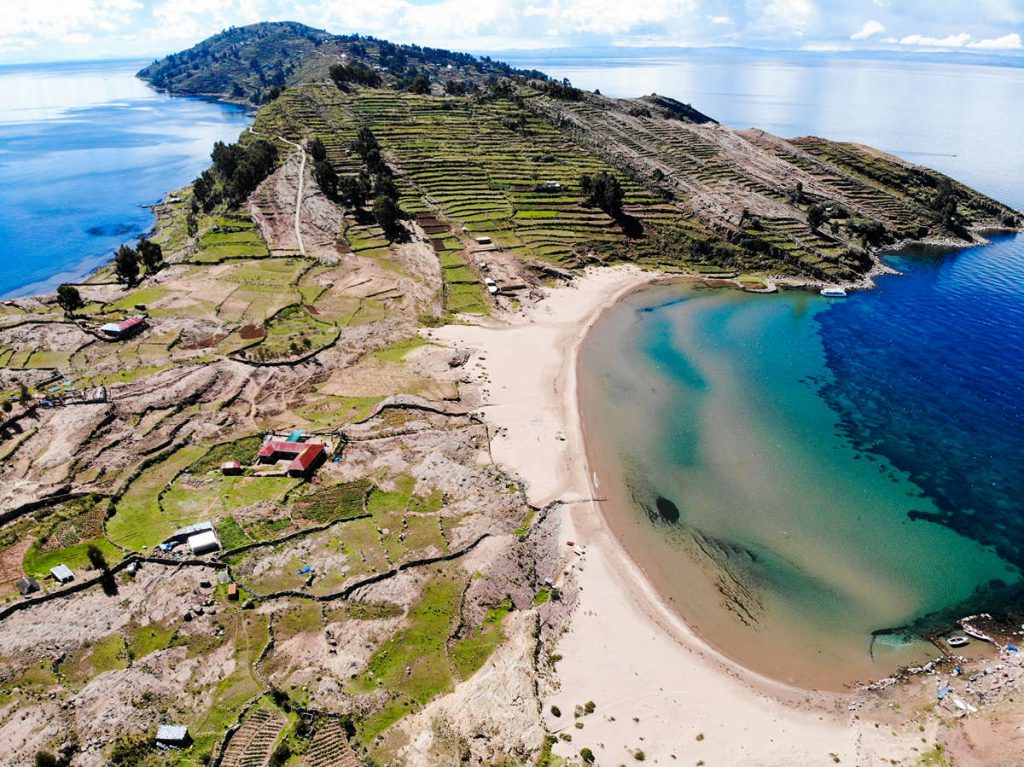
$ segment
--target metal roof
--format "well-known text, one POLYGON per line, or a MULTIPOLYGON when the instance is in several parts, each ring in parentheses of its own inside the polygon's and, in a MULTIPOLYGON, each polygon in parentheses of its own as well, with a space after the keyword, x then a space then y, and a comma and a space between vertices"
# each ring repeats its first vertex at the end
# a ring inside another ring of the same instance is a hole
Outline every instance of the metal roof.
POLYGON ((74 578, 74 572, 63 563, 51 568, 51 574, 60 581, 70 580, 74 578))
POLYGON ((158 728, 156 738, 159 741, 177 742, 185 740, 188 736, 187 726, 181 725, 160 725, 158 728))

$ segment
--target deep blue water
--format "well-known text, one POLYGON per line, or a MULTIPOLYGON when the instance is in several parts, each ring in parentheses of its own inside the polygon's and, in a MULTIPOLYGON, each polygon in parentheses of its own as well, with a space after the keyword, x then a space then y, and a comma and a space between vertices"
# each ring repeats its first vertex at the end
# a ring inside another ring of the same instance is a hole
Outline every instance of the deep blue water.
POLYGON ((209 154, 215 140, 234 141, 249 122, 249 113, 241 107, 160 94, 133 76, 145 62, 118 62, 0 67, 0 219, 0 298, 43 292, 61 281, 80 278, 104 262, 121 243, 138 238, 152 227, 153 215, 143 206, 158 202, 166 193, 191 181, 209 162, 209 154))
POLYGON ((833 379, 821 393, 841 416, 844 432, 860 449, 883 456, 910 475, 940 510, 924 516, 994 548, 1008 562, 1024 568, 1024 236, 998 238, 989 246, 951 254, 906 256, 888 259, 906 275, 881 277, 875 291, 857 294, 816 315, 833 379))

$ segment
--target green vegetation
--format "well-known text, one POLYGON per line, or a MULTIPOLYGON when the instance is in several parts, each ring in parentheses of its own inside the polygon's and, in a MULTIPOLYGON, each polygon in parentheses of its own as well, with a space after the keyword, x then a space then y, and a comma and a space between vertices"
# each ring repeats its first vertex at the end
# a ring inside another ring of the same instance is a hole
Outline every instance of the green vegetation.
POLYGON ((482 666, 503 640, 502 624, 506 615, 513 610, 512 600, 506 597, 497 605, 489 609, 482 626, 465 637, 454 643, 451 650, 451 659, 461 679, 468 679, 482 666))
POLYGON ((252 435, 212 446, 203 455, 188 467, 189 472, 195 474, 203 474, 219 469, 224 462, 231 460, 238 460, 244 467, 255 463, 263 438, 258 435, 252 435))
POLYGON ((460 583, 441 575, 428 582, 422 592, 420 600, 410 609, 406 626, 371 657, 365 672, 352 682, 352 692, 369 693, 381 688, 392 694, 392 702, 382 710, 357 724, 358 737, 363 744, 371 743, 378 734, 402 717, 428 702, 436 695, 449 687, 452 681, 451 666, 447 652, 447 638, 457 617, 461 592, 460 583))
POLYGON ((310 521, 321 523, 346 519, 364 513, 366 509, 366 499, 374 488, 370 480, 362 479, 355 481, 322 488, 295 500, 295 507, 299 514, 310 521))

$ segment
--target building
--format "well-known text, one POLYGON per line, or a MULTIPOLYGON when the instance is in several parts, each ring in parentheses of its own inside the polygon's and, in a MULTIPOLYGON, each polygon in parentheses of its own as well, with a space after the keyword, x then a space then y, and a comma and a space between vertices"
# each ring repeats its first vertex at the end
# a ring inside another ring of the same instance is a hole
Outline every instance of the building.
POLYGON ((185 725, 159 725, 155 740, 156 747, 164 749, 181 749, 186 748, 191 744, 192 740, 185 725))
POLYGON ((208 530, 188 537, 187 544, 190 550, 193 555, 200 555, 221 549, 221 544, 214 531, 208 530))
POLYGON ((272 438, 266 441, 258 453, 259 463, 270 464, 283 460, 288 460, 287 473, 293 476, 310 476, 326 458, 327 452, 325 444, 317 442, 302 442, 272 438))
POLYGON ((59 583, 64 584, 73 581, 75 577, 73 571, 64 564, 59 564, 51 569, 51 574, 59 583))
POLYGON ((562 190, 562 186, 558 181, 549 180, 537 185, 536 190, 542 192, 557 192, 562 190))
POLYGON ((227 598, 232 601, 238 600, 239 594, 238 587, 236 583, 229 583, 227 590, 227 598))
POLYGON ((227 476, 238 475, 242 474, 243 468, 241 463, 236 460, 230 460, 221 464, 220 468, 223 475, 227 476))
POLYGON ((492 244, 492 238, 485 236, 479 236, 474 239, 478 245, 488 245, 492 244))
POLYGON ((120 340, 130 338, 142 330, 146 327, 146 318, 140 315, 115 323, 109 323, 102 325, 99 329, 102 333, 113 339, 120 340))
POLYGON ((32 593, 39 591, 39 586, 36 580, 27 576, 18 579, 16 585, 21 595, 26 596, 32 593))

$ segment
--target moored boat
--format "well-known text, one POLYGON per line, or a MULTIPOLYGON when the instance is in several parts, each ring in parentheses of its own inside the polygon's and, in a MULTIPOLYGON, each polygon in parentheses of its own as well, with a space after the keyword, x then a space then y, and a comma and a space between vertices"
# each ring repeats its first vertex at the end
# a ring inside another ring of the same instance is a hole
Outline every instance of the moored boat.
POLYGON ((820 295, 825 297, 836 298, 847 297, 847 292, 842 287, 827 287, 820 290, 820 295))

